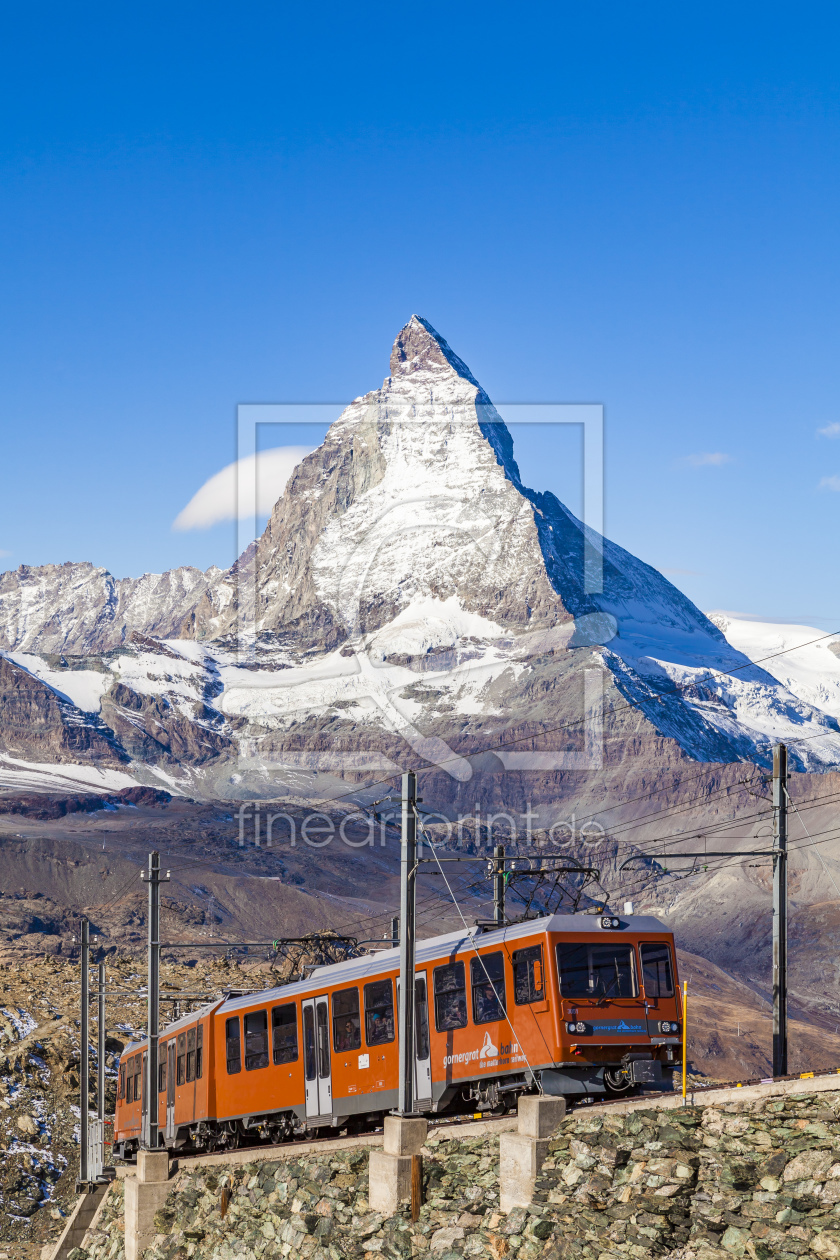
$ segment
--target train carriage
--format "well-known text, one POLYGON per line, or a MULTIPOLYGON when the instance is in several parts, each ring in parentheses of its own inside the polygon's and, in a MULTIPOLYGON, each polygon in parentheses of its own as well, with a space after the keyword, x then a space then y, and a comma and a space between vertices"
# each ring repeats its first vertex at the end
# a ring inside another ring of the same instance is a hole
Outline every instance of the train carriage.
MULTIPOLYGON (((500 928, 448 934, 417 943, 415 969, 415 1110, 434 1114, 462 1110, 493 1114, 513 1105, 519 1093, 539 1088, 555 1096, 621 1094, 640 1084, 659 1084, 681 1058, 681 1019, 673 935, 651 916, 556 915, 500 928)), ((161 1034, 157 1088, 160 1139, 169 1149, 235 1147, 243 1140, 281 1139, 325 1128, 360 1128, 378 1121, 398 1104, 399 950, 391 949, 315 970, 308 979, 257 994, 229 996, 171 1023, 161 1034)), ((127 1157, 139 1146, 145 1109, 145 1043, 131 1043, 121 1057, 115 1125, 115 1152, 127 1157)))

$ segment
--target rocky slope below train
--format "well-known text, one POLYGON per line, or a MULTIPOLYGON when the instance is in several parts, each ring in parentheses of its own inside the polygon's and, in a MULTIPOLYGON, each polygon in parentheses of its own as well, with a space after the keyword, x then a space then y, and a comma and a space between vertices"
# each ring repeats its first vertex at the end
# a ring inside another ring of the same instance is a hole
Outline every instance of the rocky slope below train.
POLYGON ((607 784, 629 748, 648 765, 748 761, 766 764, 772 740, 788 739, 794 765, 816 771, 840 764, 840 729, 835 719, 803 700, 729 644, 720 629, 658 572, 585 526, 551 494, 534 492, 521 482, 510 431, 467 367, 426 321, 414 316, 396 338, 384 386, 355 400, 332 425, 323 444, 297 466, 261 537, 228 572, 181 570, 118 581, 87 563, 19 570, 0 577, 0 782, 19 787, 80 783, 111 791, 142 781, 203 798, 340 794, 351 783, 386 778, 407 761, 432 766, 435 805, 451 811, 502 796, 518 807, 528 798, 557 802, 589 783, 607 784))
MULTIPOLYGON (((366 1151, 357 1149, 264 1158, 237 1168, 199 1168, 182 1171, 154 1222, 159 1232, 147 1254, 148 1260, 294 1255, 319 1260, 381 1256, 396 1260, 413 1256, 452 1260, 463 1256, 558 1260, 642 1260, 654 1254, 675 1260, 790 1259, 804 1255, 825 1260, 840 1257, 840 1096, 833 1092, 728 1104, 659 1110, 654 1106, 625 1114, 572 1113, 555 1131, 529 1207, 499 1211, 498 1137, 430 1137, 423 1152, 423 1205, 414 1224, 407 1211, 387 1219, 369 1209, 366 1151)), ((122 1188, 115 1187, 99 1222, 72 1260, 124 1260, 121 1232, 122 1188)))

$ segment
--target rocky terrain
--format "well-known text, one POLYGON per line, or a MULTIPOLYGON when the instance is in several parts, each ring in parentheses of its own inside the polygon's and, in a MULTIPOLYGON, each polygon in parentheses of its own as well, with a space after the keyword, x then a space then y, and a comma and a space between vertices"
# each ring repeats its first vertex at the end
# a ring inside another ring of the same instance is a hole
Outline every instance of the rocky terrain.
MULTIPOLYGON (((181 1172, 155 1222, 159 1232, 147 1260, 226 1260, 293 1255, 322 1260, 369 1256, 434 1258, 519 1256, 524 1260, 640 1260, 653 1255, 677 1260, 790 1259, 802 1256, 834 1260, 840 1252, 840 1099, 834 1092, 714 1106, 658 1110, 654 1107, 621 1115, 576 1111, 556 1129, 530 1206, 501 1213, 498 1196, 498 1138, 430 1137, 423 1152, 423 1206, 414 1225, 408 1212, 386 1219, 368 1209, 367 1152, 357 1149, 257 1160, 240 1168, 195 1168, 181 1172)), ((115 1187, 97 1229, 71 1260, 123 1260, 120 1187, 115 1187)))
MULTIPOLYGON (((45 1241, 60 1234, 66 1214, 75 1201, 75 1181, 78 1174, 79 1142, 80 993, 78 964, 48 957, 0 965, 0 1148, 4 1154, 0 1172, 0 1257, 6 1246, 15 1260, 38 1256, 45 1241)), ((113 1115, 117 1061, 124 1044, 145 1025, 144 961, 140 956, 107 954, 106 1057, 106 1115, 113 1115)), ((228 988, 262 987, 276 982, 281 970, 266 964, 255 970, 216 954, 181 965, 165 962, 162 968, 162 991, 172 997, 176 993, 218 995, 228 988)), ((96 1107, 96 1031, 94 1009, 91 1023, 93 1046, 90 1063, 90 1107, 96 1107)), ((173 1010, 171 999, 163 1002, 164 1018, 173 1010)), ((183 998, 184 1010, 192 999, 183 998)))

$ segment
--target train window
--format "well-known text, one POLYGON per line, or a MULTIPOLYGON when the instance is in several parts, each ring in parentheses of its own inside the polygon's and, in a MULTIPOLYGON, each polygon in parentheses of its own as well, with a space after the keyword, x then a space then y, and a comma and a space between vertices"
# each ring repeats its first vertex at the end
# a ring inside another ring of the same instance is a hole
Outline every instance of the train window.
POLYGON ((166 1092, 166 1080, 167 1046, 165 1042, 160 1044, 159 1049, 158 1076, 158 1093, 166 1092))
POLYGON ((187 1033, 186 1072, 186 1080, 189 1084, 195 1080, 195 1029, 190 1029, 187 1033))
POLYGON ((621 998, 637 996, 636 972, 632 944, 616 943, 559 942, 557 946, 557 956, 561 996, 573 998, 621 998))
POLYGON ((361 1029, 358 988, 354 988, 336 992, 332 998, 334 1048, 337 1053, 357 1050, 361 1047, 361 1029))
POLYGON ((393 987, 391 979, 370 983, 364 986, 365 1027, 366 1042, 369 1047, 388 1043, 394 1041, 395 1029, 393 994, 393 987))
POLYGON ((512 961, 514 980, 514 1000, 517 1005, 531 1004, 544 1000, 545 994, 544 973, 541 944, 512 952, 512 961))
POLYGON ((316 1062, 314 1016, 312 1006, 305 1006, 303 1013, 304 1039, 304 1061, 305 1077, 307 1081, 315 1080, 317 1071, 316 1062))
POLYGON ((666 943, 645 943, 640 945, 643 983, 646 997, 668 998, 674 996, 674 988, 670 949, 666 943))
POLYGON ((203 1071, 203 1025, 199 1024, 197 1030, 196 1058, 195 1063, 195 1077, 197 1080, 201 1079, 203 1071))
POLYGON ((429 1041, 428 1007, 425 977, 416 977, 415 984, 415 1032, 416 1054, 417 1059, 422 1060, 428 1058, 430 1052, 429 1041))
POLYGON ((505 986, 504 957, 500 951, 472 958, 470 963, 473 1016, 474 1024, 480 1024, 497 1021, 505 1018, 505 986))
POLYGON ((126 1068, 125 1063, 121 1063, 119 1070, 119 1078, 118 1099, 125 1099, 126 1068))
POLYGON ((438 1031, 450 1030, 467 1026, 467 1009, 465 971, 464 963, 460 961, 453 964, 435 968, 433 975, 433 983, 436 1027, 438 1031))
POLYGON ((186 1038, 185 1034, 180 1034, 177 1038, 176 1080, 177 1085, 184 1085, 186 1077, 186 1038))
POLYGON ((226 1038, 226 1061, 228 1074, 235 1074, 241 1072, 241 1046, 240 1023, 238 1016, 226 1020, 225 1030, 226 1038))
POLYGON ((298 1055, 296 1007, 294 1003, 272 1008, 273 1059, 275 1064, 291 1063, 297 1060, 298 1055))
POLYGON ((138 1102, 141 1098, 141 1065, 142 1061, 140 1053, 134 1057, 135 1070, 134 1075, 134 1100, 138 1102))
POLYGON ((268 1050, 268 1028, 267 1011, 250 1012, 244 1016, 245 1038, 245 1064, 246 1070, 254 1070, 268 1066, 269 1059, 268 1050))

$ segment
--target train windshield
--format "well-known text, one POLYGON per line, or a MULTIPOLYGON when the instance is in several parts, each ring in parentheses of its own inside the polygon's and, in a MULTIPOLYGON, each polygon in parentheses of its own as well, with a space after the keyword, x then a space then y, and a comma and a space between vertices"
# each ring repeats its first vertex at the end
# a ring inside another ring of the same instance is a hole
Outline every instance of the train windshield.
POLYGON ((559 942, 557 946, 557 958, 561 995, 570 998, 632 998, 638 995, 634 950, 631 944, 620 943, 559 942))
POLYGON ((674 984, 669 945, 663 943, 644 943, 640 945, 643 981, 646 997, 651 998, 668 998, 674 996, 674 984))

